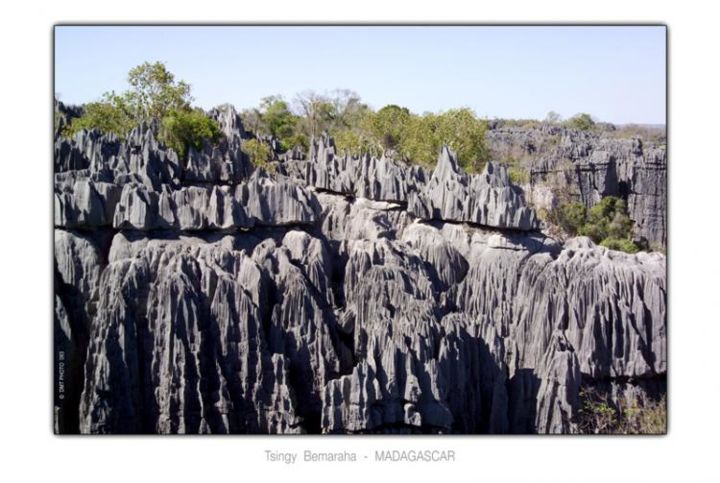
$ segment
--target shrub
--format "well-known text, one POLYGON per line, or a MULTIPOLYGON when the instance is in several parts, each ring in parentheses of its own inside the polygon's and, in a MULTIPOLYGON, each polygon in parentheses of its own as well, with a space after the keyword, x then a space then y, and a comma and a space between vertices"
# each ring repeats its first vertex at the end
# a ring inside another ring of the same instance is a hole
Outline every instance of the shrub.
POLYGON ((594 242, 613 250, 623 251, 629 253, 635 253, 640 250, 639 246, 631 240, 633 224, 627 213, 625 201, 617 197, 607 196, 589 210, 580 202, 566 202, 552 212, 549 220, 557 225, 567 234, 571 236, 582 235, 590 237, 594 242))
POLYGON ((623 397, 619 398, 617 402, 613 402, 606 393, 593 388, 583 388, 580 394, 580 408, 575 419, 578 432, 586 434, 665 434, 667 426, 667 418, 666 401, 664 396, 657 400, 647 399, 642 401, 638 400, 629 401, 623 397))
POLYGON ((262 168, 268 171, 274 171, 274 169, 270 163, 272 159, 272 152, 269 146, 265 143, 257 139, 250 139, 248 140, 244 140, 241 147, 242 151, 248 155, 253 165, 257 168, 262 168))
POLYGON ((663 247, 662 243, 655 241, 656 242, 651 242, 649 245, 649 249, 654 252, 658 252, 663 254, 667 253, 665 247, 663 247))
POLYGON ((581 406, 578 412, 577 421, 577 427, 579 432, 589 434, 612 434, 617 432, 618 420, 619 413, 610 403, 606 395, 592 389, 583 389, 580 394, 581 406))
POLYGON ((84 112, 80 117, 73 119, 66 131, 68 135, 72 135, 83 129, 91 130, 97 129, 105 133, 111 133, 122 139, 126 137, 128 133, 136 124, 135 120, 130 113, 123 101, 113 94, 105 94, 102 101, 89 103, 84 106, 84 112))
POLYGON ((263 109, 262 115, 268 131, 271 136, 281 141, 285 149, 292 148, 286 144, 290 144, 286 141, 293 136, 297 122, 297 116, 290 112, 288 104, 279 96, 272 96, 263 99, 261 106, 263 109))
POLYGON ((589 114, 585 113, 579 113, 565 122, 565 126, 574 129, 582 130, 586 131, 591 129, 595 126, 595 122, 589 114))
POLYGON ((302 133, 297 133, 292 136, 283 140, 284 144, 287 149, 293 149, 294 147, 298 147, 302 148, 306 153, 309 149, 309 141, 307 137, 302 133))
POLYGON ((394 105, 387 105, 378 111, 372 118, 370 124, 372 133, 385 150, 395 150, 399 148, 404 138, 408 134, 407 130, 412 115, 408 109, 394 105))
POLYGON ((463 108, 449 110, 437 115, 435 134, 436 149, 434 153, 435 157, 444 143, 457 152, 459 163, 469 172, 480 172, 489 158, 489 154, 485 142, 485 135, 488 124, 483 120, 479 119, 471 109, 463 108))
POLYGON ((358 132, 353 130, 344 130, 337 133, 334 138, 335 145, 339 152, 353 156, 359 156, 365 153, 375 156, 379 156, 383 154, 382 150, 376 142, 372 138, 365 136, 358 132))
POLYGON ((586 222, 587 212, 585 205, 579 202, 570 202, 560 207, 559 214, 559 223, 562 229, 572 236, 580 234, 586 222))
POLYGON ((550 217, 550 213, 545 207, 536 208, 536 210, 537 218, 544 222, 549 221, 550 221, 551 215, 550 217))
POLYGON ((625 201, 612 195, 604 198, 589 210, 585 226, 580 230, 580 234, 588 236, 593 239, 596 243, 600 243, 604 238, 630 238, 632 230, 632 221, 627 214, 625 201))
POLYGON ((175 150, 181 159, 185 158, 191 146, 197 150, 201 149, 205 139, 216 142, 220 136, 221 132, 220 128, 217 122, 207 117, 202 110, 197 109, 193 110, 174 110, 162 119, 162 128, 160 138, 169 147, 175 150))
POLYGON ((508 175, 511 182, 515 184, 520 185, 525 184, 529 182, 529 172, 525 168, 518 166, 511 166, 508 170, 508 175))
POLYGON ((457 153, 461 165, 468 171, 480 171, 490 156, 485 143, 486 121, 478 118, 472 110, 467 108, 453 109, 439 113, 414 114, 407 108, 396 105, 388 105, 375 112, 362 102, 356 93, 346 90, 336 90, 331 93, 322 95, 312 91, 307 91, 297 95, 290 105, 278 96, 265 98, 258 107, 246 110, 241 115, 245 126, 257 135, 269 134, 280 140, 284 148, 289 149, 298 144, 307 147, 307 140, 326 132, 333 137, 338 151, 356 156, 367 153, 378 156, 383 153, 432 168, 443 145, 447 145, 457 153))
POLYGON ((631 240, 627 239, 610 238, 606 238, 599 243, 605 247, 612 250, 622 251, 628 253, 635 253, 639 251, 640 247, 635 243, 631 240))
POLYGON ((437 160, 437 156, 441 147, 435 139, 436 120, 436 116, 432 114, 428 114, 421 116, 412 116, 404 132, 401 144, 398 148, 398 152, 403 159, 428 167, 433 166, 437 160))

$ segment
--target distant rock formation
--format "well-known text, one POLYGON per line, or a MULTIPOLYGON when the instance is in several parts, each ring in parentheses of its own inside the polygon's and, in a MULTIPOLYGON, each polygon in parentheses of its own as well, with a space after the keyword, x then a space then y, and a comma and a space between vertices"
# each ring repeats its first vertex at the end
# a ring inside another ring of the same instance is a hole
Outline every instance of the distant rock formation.
POLYGON ((292 152, 279 162, 276 174, 253 168, 239 148, 245 133, 237 114, 229 106, 212 112, 222 123, 225 141, 189 153, 187 162, 155 140, 151 126, 140 126, 124 141, 95 132, 81 132, 71 139, 55 139, 55 355, 68 361, 63 390, 55 396, 56 431, 90 433, 574 433, 581 388, 601 384, 612 388, 613 396, 655 399, 664 394, 666 372, 666 268, 664 255, 656 253, 625 254, 594 245, 588 238, 576 238, 562 245, 539 232, 535 215, 502 167, 491 163, 479 176, 463 173, 452 151, 443 148, 434 172, 386 158, 336 156, 331 139, 315 139, 307 157, 292 152))
POLYGON ((630 218, 635 222, 635 235, 663 249, 667 242, 667 151, 665 142, 645 141, 639 137, 618 137, 612 135, 613 131, 595 133, 554 126, 526 127, 491 126, 486 136, 490 149, 499 157, 527 156, 533 159, 529 166, 530 178, 528 198, 544 199, 548 185, 566 186, 571 195, 589 207, 597 203, 603 196, 617 196, 626 199, 630 218))

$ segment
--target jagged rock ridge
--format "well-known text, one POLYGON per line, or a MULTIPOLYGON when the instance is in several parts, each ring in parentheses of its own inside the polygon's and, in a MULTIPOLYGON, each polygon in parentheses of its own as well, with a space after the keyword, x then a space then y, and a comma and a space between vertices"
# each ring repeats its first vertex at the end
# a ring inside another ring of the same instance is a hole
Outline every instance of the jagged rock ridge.
POLYGON ((389 159, 336 157, 330 139, 317 140, 306 159, 290 154, 271 175, 251 168, 238 146, 245 133, 233 109, 213 111, 222 122, 226 140, 189 155, 186 163, 155 140, 151 126, 140 126, 126 141, 83 131, 72 140, 57 138, 55 187, 56 351, 71 359, 75 369, 66 381, 66 398, 56 397, 56 429, 61 432, 104 433, 328 433, 383 432, 542 433, 573 432, 580 388, 603 383, 637 399, 656 398, 664 391, 666 368, 665 257, 655 253, 624 254, 599 247, 582 237, 561 245, 538 232, 534 214, 500 166, 490 165, 482 174, 470 176, 459 170, 454 154, 444 149, 433 173, 389 159))

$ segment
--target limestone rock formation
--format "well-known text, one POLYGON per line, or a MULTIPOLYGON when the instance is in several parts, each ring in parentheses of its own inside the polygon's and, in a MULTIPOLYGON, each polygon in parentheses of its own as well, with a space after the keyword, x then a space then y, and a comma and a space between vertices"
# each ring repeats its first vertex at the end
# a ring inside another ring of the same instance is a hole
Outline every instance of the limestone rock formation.
POLYGON ((505 169, 492 163, 487 163, 481 175, 469 176, 461 171, 454 153, 444 146, 430 181, 414 194, 408 207, 411 213, 421 219, 463 222, 497 228, 529 231, 537 228, 537 222, 534 211, 526 206, 519 189, 511 185, 505 169))
POLYGON ((200 152, 190 145, 187 160, 183 169, 184 179, 190 182, 199 183, 232 184, 240 181, 250 175, 252 168, 250 161, 240 148, 242 140, 249 137, 242 125, 240 117, 232 106, 227 105, 214 109, 210 113, 210 117, 217 121, 223 134, 219 142, 215 144, 206 142, 200 152))
POLYGON ((408 203, 408 195, 425 182, 426 178, 425 170, 417 166, 411 166, 399 161, 385 157, 377 158, 366 155, 360 157, 338 156, 332 139, 324 135, 312 141, 309 155, 307 159, 303 157, 295 158, 288 156, 283 166, 288 175, 320 190, 360 198, 404 204, 408 203))
POLYGON ((635 223, 635 235, 659 247, 665 247, 667 240, 667 149, 665 140, 644 140, 638 136, 624 137, 613 136, 613 131, 587 132, 555 126, 524 127, 511 127, 492 124, 486 136, 490 148, 498 159, 530 157, 529 173, 530 177, 527 196, 543 205, 550 205, 553 199, 547 199, 548 186, 560 187, 589 207, 595 205, 603 196, 617 196, 626 200, 630 217, 635 223))
POLYGON ((156 141, 152 126, 140 126, 123 141, 91 131, 55 140, 55 358, 64 357, 63 390, 55 395, 56 431, 63 433, 574 433, 581 388, 604 384, 625 397, 654 399, 664 394, 667 369, 665 256, 657 253, 624 254, 596 246, 588 238, 576 238, 562 245, 539 232, 535 215, 502 167, 491 163, 481 175, 464 174, 451 150, 443 150, 433 173, 386 158, 336 156, 330 139, 317 139, 307 157, 297 152, 286 155, 272 174, 250 166, 238 147, 245 133, 237 113, 227 107, 212 112, 223 126, 224 140, 189 153, 186 161, 156 141))

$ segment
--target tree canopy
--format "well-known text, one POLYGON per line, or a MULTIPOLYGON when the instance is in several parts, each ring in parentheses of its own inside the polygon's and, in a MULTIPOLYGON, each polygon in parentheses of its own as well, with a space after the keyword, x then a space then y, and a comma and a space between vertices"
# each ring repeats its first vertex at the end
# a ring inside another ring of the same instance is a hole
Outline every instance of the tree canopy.
POLYGON ((374 112, 355 92, 347 90, 336 90, 322 95, 314 91, 305 91, 295 96, 290 104, 281 96, 264 97, 259 106, 243 111, 242 115, 245 126, 260 136, 271 136, 278 140, 286 150, 298 145, 307 147, 309 139, 327 133, 334 138, 337 149, 341 152, 355 156, 367 153, 376 156, 384 154, 408 161, 429 166, 433 165, 443 144, 447 144, 456 151, 464 168, 471 171, 480 170, 489 157, 485 142, 486 121, 478 118, 473 111, 467 108, 453 109, 438 113, 415 114, 405 107, 389 104, 374 112))
MULTIPOLYGON (((245 127, 254 133, 258 143, 266 143, 271 138, 276 140, 283 151, 298 146, 307 149, 311 138, 327 133, 334 138, 339 152, 356 156, 366 153, 377 156, 386 155, 428 166, 433 166, 443 143, 457 152, 461 165, 469 171, 479 171, 489 158, 484 139, 487 123, 468 108, 458 108, 436 113, 415 114, 405 107, 391 104, 375 111, 362 101, 357 93, 344 88, 322 94, 314 91, 303 91, 289 101, 279 95, 264 97, 258 106, 240 112, 245 127)), ((217 123, 200 110, 192 107, 191 85, 178 79, 162 62, 146 62, 131 69, 128 74, 128 89, 120 93, 110 92, 103 94, 99 101, 87 104, 81 117, 74 119, 68 129, 70 134, 80 129, 97 129, 123 137, 135 126, 146 121, 157 127, 159 139, 185 157, 190 148, 201 149, 204 140, 215 141, 221 135, 217 123)), ((266 157, 259 147, 250 145, 257 159, 266 157)))
POLYGON ((78 118, 74 119, 68 128, 68 135, 82 129, 95 129, 124 138, 128 132, 140 123, 156 121, 159 127, 158 138, 177 152, 181 158, 185 157, 189 148, 201 149, 204 140, 216 141, 220 135, 219 125, 199 109, 192 109, 191 86, 183 81, 176 82, 175 77, 162 62, 150 63, 146 62, 133 68, 129 71, 127 80, 130 88, 122 93, 106 92, 99 101, 87 104, 82 115, 78 118))
POLYGON ((569 119, 565 122, 566 126, 571 128, 585 131, 590 130, 595 126, 595 122, 590 114, 584 113, 579 113, 569 119))
POLYGON ((595 242, 612 249, 633 253, 641 248, 633 242, 632 237, 633 222, 628 215, 626 204, 623 199, 611 196, 603 197, 596 205, 589 209, 583 204, 579 202, 571 202, 560 206, 556 221, 570 236, 581 235, 588 236, 595 242))

